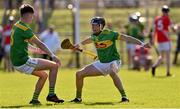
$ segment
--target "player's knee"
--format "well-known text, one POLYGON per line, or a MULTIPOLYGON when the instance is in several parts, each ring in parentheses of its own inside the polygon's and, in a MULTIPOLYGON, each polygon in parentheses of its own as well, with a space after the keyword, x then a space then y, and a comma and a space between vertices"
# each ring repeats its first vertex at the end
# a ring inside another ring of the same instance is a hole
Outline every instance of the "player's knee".
POLYGON ((60 66, 56 63, 54 63, 52 67, 52 69, 58 69, 59 67, 60 66))
POLYGON ((48 75, 46 72, 44 72, 41 74, 41 78, 45 80, 47 79, 48 75))
POLYGON ((81 71, 77 71, 76 74, 76 78, 82 78, 83 76, 83 72, 81 71))
POLYGON ((117 74, 117 73, 113 71, 112 72, 111 70, 110 75, 112 78, 118 75, 117 74))

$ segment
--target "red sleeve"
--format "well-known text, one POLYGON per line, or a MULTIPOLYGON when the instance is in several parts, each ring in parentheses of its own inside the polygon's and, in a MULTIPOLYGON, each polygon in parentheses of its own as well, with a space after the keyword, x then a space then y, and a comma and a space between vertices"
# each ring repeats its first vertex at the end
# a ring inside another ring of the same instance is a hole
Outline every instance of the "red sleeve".
POLYGON ((169 27, 171 24, 170 18, 167 16, 164 18, 164 23, 166 26, 164 27, 169 27))

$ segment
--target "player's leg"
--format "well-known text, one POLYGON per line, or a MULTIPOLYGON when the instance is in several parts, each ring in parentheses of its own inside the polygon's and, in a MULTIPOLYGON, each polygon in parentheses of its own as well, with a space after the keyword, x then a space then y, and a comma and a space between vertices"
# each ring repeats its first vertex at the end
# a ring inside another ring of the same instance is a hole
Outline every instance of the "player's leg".
POLYGON ((159 55, 158 58, 152 66, 152 69, 151 73, 152 71, 152 76, 155 76, 155 72, 156 68, 160 65, 164 57, 164 52, 163 51, 159 51, 159 55))
POLYGON ((126 50, 127 48, 128 60, 127 58, 128 65, 128 69, 132 69, 133 67, 133 63, 132 50, 133 49, 132 44, 127 43, 126 46, 127 46, 126 50))
POLYGON ((7 58, 7 56, 5 52, 4 59, 4 71, 7 71, 8 67, 7 58))
POLYGON ((131 69, 132 67, 132 63, 131 50, 129 49, 127 50, 128 56, 128 69, 131 69))
POLYGON ((133 65, 134 65, 133 69, 136 70, 140 70, 140 65, 141 67, 140 62, 140 60, 138 56, 134 56, 133 59, 133 65))
POLYGON ((169 76, 171 76, 170 71, 170 51, 171 50, 165 52, 165 54, 166 58, 165 56, 166 60, 166 67, 167 71, 166 75, 169 76))
POLYGON ((180 50, 180 34, 178 34, 177 44, 175 53, 174 54, 174 58, 173 63, 174 65, 177 64, 178 54, 180 50))
POLYGON ((30 104, 40 104, 40 102, 38 100, 39 95, 43 87, 48 76, 46 72, 44 71, 35 71, 31 74, 38 77, 39 77, 39 78, 36 84, 35 89, 32 100, 31 99, 30 104))
POLYGON ((144 70, 146 71, 150 70, 149 69, 152 65, 152 57, 149 55, 148 54, 145 58, 144 70))
POLYGON ((124 89, 123 86, 122 82, 119 76, 118 75, 118 67, 114 67, 113 64, 111 68, 113 69, 110 71, 110 76, 112 79, 115 86, 118 90, 121 95, 122 99, 121 102, 129 102, 128 98, 127 97, 124 89))
POLYGON ((49 101, 60 103, 65 101, 63 100, 58 98, 55 93, 55 86, 57 77, 58 69, 59 66, 55 62, 43 59, 38 59, 38 66, 37 64, 35 70, 49 70, 49 93, 46 99, 48 101, 49 101))
POLYGON ((82 95, 82 91, 84 80, 85 77, 94 76, 99 76, 104 75, 102 73, 91 64, 92 65, 89 65, 82 69, 76 72, 76 98, 70 102, 81 102, 82 101, 81 97, 82 95))
POLYGON ((7 57, 7 59, 8 71, 11 72, 13 71, 13 67, 10 59, 10 54, 8 52, 7 57))
POLYGON ((8 55, 10 50, 10 46, 6 45, 5 44, 4 50, 5 50, 4 63, 4 67, 5 71, 6 71, 10 72, 9 65, 8 55))
POLYGON ((176 65, 177 63, 178 55, 178 51, 175 51, 174 56, 173 64, 176 65))

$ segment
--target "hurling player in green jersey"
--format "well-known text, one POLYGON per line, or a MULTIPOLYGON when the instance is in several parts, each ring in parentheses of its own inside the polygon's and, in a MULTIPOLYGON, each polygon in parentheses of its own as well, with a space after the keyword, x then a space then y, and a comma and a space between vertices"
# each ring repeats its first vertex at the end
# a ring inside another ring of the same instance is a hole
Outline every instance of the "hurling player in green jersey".
POLYGON ((39 100, 38 99, 40 93, 43 87, 48 76, 46 72, 43 70, 49 70, 49 93, 46 99, 48 101, 54 102, 57 103, 61 103, 65 101, 63 100, 58 98, 55 93, 54 90, 55 90, 55 86, 58 70, 58 69, 60 65, 60 60, 49 50, 47 46, 38 39, 27 24, 31 24, 33 19, 34 14, 34 10, 32 6, 28 4, 22 4, 20 8, 20 20, 15 23, 12 30, 11 37, 11 42, 10 57, 12 62, 15 69, 23 73, 33 75, 39 78, 36 84, 34 93, 31 102, 30 100, 30 104, 41 104, 39 100), (38 50, 38 51, 42 51, 52 57, 53 61, 37 58, 31 58, 28 54, 28 50, 34 50, 31 48, 34 48, 38 50), (36 48, 30 45, 30 43, 33 44, 38 45, 36 46, 40 48, 36 48))
POLYGON ((75 48, 79 48, 81 44, 82 45, 93 43, 94 43, 95 46, 97 51, 98 57, 99 60, 91 64, 86 66, 80 70, 76 72, 76 97, 70 102, 75 102, 77 103, 82 101, 81 94, 82 96, 82 91, 84 80, 85 77, 100 76, 104 75, 104 76, 109 74, 113 81, 115 86, 118 90, 122 98, 121 97, 121 102, 129 102, 129 100, 127 97, 120 78, 119 79, 118 73, 121 63, 121 61, 119 53, 117 51, 116 44, 116 40, 120 39, 132 43, 136 44, 141 45, 144 47, 150 47, 148 43, 144 43, 139 40, 127 35, 123 34, 120 35, 116 32, 111 30, 105 29, 103 29, 105 25, 105 19, 101 17, 95 17, 91 20, 92 32, 93 32, 91 36, 83 41, 79 44, 74 44, 75 48))

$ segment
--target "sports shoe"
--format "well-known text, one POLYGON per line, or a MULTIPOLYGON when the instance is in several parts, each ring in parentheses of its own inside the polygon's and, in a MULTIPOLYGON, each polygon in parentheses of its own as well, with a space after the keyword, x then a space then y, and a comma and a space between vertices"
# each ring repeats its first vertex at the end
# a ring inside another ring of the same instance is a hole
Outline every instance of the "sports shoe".
POLYGON ((80 98, 76 98, 70 101, 71 102, 79 103, 82 102, 82 99, 80 98))
POLYGON ((155 75, 155 73, 156 67, 152 67, 152 73, 151 71, 153 78, 155 75))
POLYGON ((58 103, 63 103, 65 101, 63 99, 59 99, 56 95, 56 94, 52 95, 48 95, 46 99, 48 101, 58 103))
POLYGON ((32 100, 28 103, 30 104, 35 105, 41 105, 40 101, 38 100, 32 100))
POLYGON ((124 96, 121 100, 121 104, 123 102, 129 102, 129 99, 125 97, 124 96))

